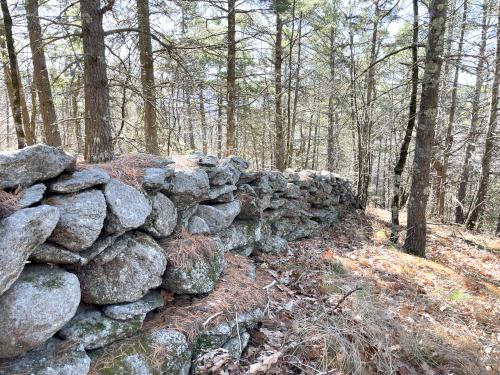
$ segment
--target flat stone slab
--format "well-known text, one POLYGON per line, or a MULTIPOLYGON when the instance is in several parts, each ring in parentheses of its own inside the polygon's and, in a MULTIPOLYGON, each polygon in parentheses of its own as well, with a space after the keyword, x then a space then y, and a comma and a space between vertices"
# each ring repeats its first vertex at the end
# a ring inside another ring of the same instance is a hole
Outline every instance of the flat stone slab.
POLYGON ((59 193, 74 193, 97 185, 101 185, 106 183, 110 180, 110 176, 104 171, 95 168, 74 172, 70 175, 61 177, 55 182, 49 185, 49 191, 59 193))
POLYGON ((121 304, 117 304, 104 306, 103 311, 105 315, 113 319, 120 320, 129 320, 139 315, 143 315, 148 313, 151 311, 164 306, 165 303, 159 291, 151 291, 141 299, 137 301, 129 303, 121 304))

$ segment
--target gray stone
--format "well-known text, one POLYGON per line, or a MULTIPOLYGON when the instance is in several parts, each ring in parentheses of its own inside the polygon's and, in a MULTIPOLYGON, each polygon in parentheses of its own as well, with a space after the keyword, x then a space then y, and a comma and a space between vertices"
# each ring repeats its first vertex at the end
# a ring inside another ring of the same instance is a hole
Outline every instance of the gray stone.
POLYGON ((163 186, 168 175, 173 173, 173 168, 146 168, 144 171, 144 175, 142 179, 143 186, 146 190, 155 192, 161 190, 163 186))
POLYGON ((238 156, 232 155, 228 157, 227 160, 234 165, 237 169, 241 171, 245 170, 249 167, 249 163, 247 161, 240 157, 238 156))
POLYGON ((84 349, 82 345, 67 345, 67 342, 55 338, 51 338, 42 345, 29 351, 22 356, 7 360, 0 360, 0 375, 24 374, 29 375, 87 375, 89 371, 91 361, 84 349))
POLYGON ((177 224, 177 211, 172 201, 161 193, 157 193, 153 201, 151 214, 147 218, 145 223, 141 228, 155 238, 163 238, 169 236, 174 230, 177 224))
POLYGON ((241 172, 235 165, 227 160, 221 160, 219 164, 215 167, 208 170, 207 171, 208 176, 211 186, 218 186, 227 184, 234 185, 238 182, 241 172))
POLYGON ((119 236, 117 235, 111 235, 106 237, 100 238, 96 240, 92 246, 85 250, 82 251, 77 254, 86 260, 81 264, 86 264, 103 252, 110 247, 119 236))
POLYGON ((167 254, 179 252, 179 248, 187 247, 191 253, 190 257, 178 263, 174 261, 170 261, 163 276, 162 288, 177 294, 200 294, 212 292, 225 266, 224 253, 216 241, 212 240, 209 236, 199 241, 193 241, 188 238, 182 238, 169 241, 164 245, 167 254))
POLYGON ((151 291, 141 299, 137 301, 129 303, 122 304, 108 305, 103 308, 103 311, 105 315, 113 319, 120 320, 129 320, 139 315, 143 315, 149 313, 149 312, 158 308, 164 306, 165 303, 159 291, 151 291))
POLYGON ((0 296, 0 352, 0 358, 7 358, 19 355, 43 343, 48 339, 71 319, 77 310, 80 300, 80 287, 77 277, 73 274, 57 268, 39 265, 28 265, 18 279, 4 295, 0 296))
POLYGON ((260 308, 247 312, 238 313, 234 319, 225 321, 214 327, 206 329, 198 334, 194 340, 193 345, 193 355, 196 356, 203 352, 222 347, 230 340, 238 336, 238 331, 240 335, 250 327, 264 317, 264 311, 260 308))
POLYGON ((75 162, 75 158, 65 153, 61 150, 57 148, 42 144, 26 147, 19 150, 0 153, 0 189, 5 189, 14 188, 18 186, 26 187, 32 185, 36 182, 50 179, 56 177, 64 171, 74 168, 75 162))
POLYGON ((193 215, 194 215, 197 210, 199 205, 197 204, 184 210, 179 210, 177 211, 178 217, 176 230, 175 231, 177 232, 188 227, 189 221, 193 215))
POLYGON ((97 351, 93 357, 93 370, 96 375, 157 375, 161 374, 170 375, 188 375, 191 365, 191 352, 185 336, 181 332, 171 329, 161 329, 143 332, 123 343, 119 342, 113 344, 103 349, 97 351))
POLYGON ((209 182, 207 174, 205 171, 199 168, 192 168, 194 169, 177 170, 171 180, 171 185, 168 192, 171 199, 179 210, 184 210, 200 202, 209 190, 209 182))
POLYGON ((201 166, 208 167, 214 167, 218 164, 219 160, 217 156, 211 155, 205 155, 199 158, 198 164, 201 166))
POLYGON ((33 204, 37 203, 43 199, 43 195, 46 189, 45 185, 40 183, 27 188, 21 192, 20 198, 17 203, 17 208, 26 208, 33 205, 33 204))
POLYGON ((258 178, 259 178, 261 174, 260 172, 252 171, 242 171, 240 175, 240 177, 238 181, 238 185, 243 184, 248 184, 254 181, 258 178))
POLYGON ((274 230, 277 235, 282 237, 289 241, 292 241, 312 236, 321 226, 316 222, 307 218, 301 217, 283 217, 274 223, 273 224, 274 230))
POLYGON ((109 175, 105 172, 96 168, 73 172, 71 175, 63 176, 53 183, 49 185, 49 191, 59 193, 72 193, 87 189, 97 185, 102 185, 108 182, 110 179, 109 175))
POLYGON ((87 260, 79 254, 68 250, 56 245, 49 243, 43 243, 36 248, 29 258, 30 261, 37 263, 47 263, 68 265, 75 264, 83 265, 87 263, 87 260))
POLYGON ((26 261, 35 248, 47 239, 54 229, 59 219, 59 212, 57 208, 45 205, 36 207, 23 209, 14 213, 1 221, 0 222, 0 295, 2 295, 14 282, 18 277, 23 269, 26 261))
POLYGON ((209 227, 212 234, 216 233, 222 229, 229 227, 240 211, 241 205, 238 199, 234 201, 227 203, 223 203, 209 206, 207 205, 199 205, 198 209, 195 214, 201 218, 206 222, 209 227))
POLYGON ((96 349, 103 347, 123 338, 131 336, 141 328, 145 314, 135 316, 129 320, 117 320, 109 318, 100 311, 95 309, 84 310, 76 314, 58 333, 61 338, 82 344, 86 350, 96 349))
POLYGON ((253 244, 261 239, 261 225, 260 221, 253 221, 247 220, 243 221, 237 220, 229 227, 220 231, 215 238, 224 252, 227 252, 253 244))
POLYGON ((288 244, 286 240, 280 236, 274 235, 270 235, 263 238, 256 245, 256 249, 264 253, 277 253, 287 248, 288 244))
POLYGON ((145 196, 139 191, 133 187, 125 184, 117 180, 113 179, 105 185, 104 193, 108 207, 108 213, 105 224, 105 228, 108 233, 118 233, 137 228, 144 224, 152 209, 151 205, 145 196))
POLYGON ((66 248, 73 251, 80 251, 92 245, 98 237, 102 229, 106 213, 106 203, 103 195, 101 191, 95 189, 77 193, 56 195, 44 201, 44 203, 58 208, 60 212, 60 219, 49 240, 66 248))
POLYGON ((229 354, 234 360, 239 361, 242 353, 248 344, 250 339, 250 334, 246 331, 242 331, 239 336, 234 337, 229 340, 224 344, 223 348, 227 350, 229 354))
POLYGON ((285 192, 284 197, 294 199, 299 199, 301 196, 301 192, 299 186, 292 183, 287 183, 287 186, 285 192))
POLYGON ((194 235, 195 234, 210 234, 210 229, 205 221, 201 218, 197 216, 192 216, 189 220, 189 222, 187 228, 189 233, 194 235))
POLYGON ((269 180, 269 184, 271 188, 272 188, 274 192, 282 192, 286 190, 288 182, 281 172, 277 171, 268 171, 267 173, 269 180))
POLYGON ((207 200, 215 200, 236 190, 236 186, 232 185, 220 185, 222 186, 217 186, 211 187, 208 193, 206 201, 207 200))
POLYGON ((161 277, 166 267, 167 261, 163 249, 148 235, 139 232, 133 235, 126 234, 119 238, 104 251, 87 264, 84 268, 77 273, 81 283, 82 293, 82 298, 86 303, 101 304, 110 304, 136 301, 143 297, 150 289, 158 287, 162 281, 161 277), (114 257, 105 257, 108 252, 112 253, 114 257))

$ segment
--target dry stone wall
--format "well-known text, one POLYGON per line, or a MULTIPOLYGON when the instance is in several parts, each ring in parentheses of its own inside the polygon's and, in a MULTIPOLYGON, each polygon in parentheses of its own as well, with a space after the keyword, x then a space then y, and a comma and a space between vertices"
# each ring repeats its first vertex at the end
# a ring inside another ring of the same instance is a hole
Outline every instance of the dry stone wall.
MULTIPOLYGON (((58 149, 43 145, 36 145, 14 152, 0 153, 0 291, 0 374, 118 374, 186 374, 197 371, 191 360, 209 349, 224 348, 237 360, 249 339, 248 328, 264 315, 263 307, 253 307, 215 325, 207 324, 191 338, 181 331, 148 323, 165 308, 168 313, 168 301, 184 295, 206 298, 221 282, 221 275, 227 270, 230 254, 247 257, 254 252, 278 252, 287 248, 287 242, 314 235, 320 228, 333 225, 353 203, 350 182, 328 171, 250 171, 246 161, 235 156, 222 159, 212 156, 194 154, 166 159, 144 155, 127 155, 105 165, 77 165, 75 159, 58 149)), ((255 267, 245 258, 249 270, 242 278, 255 281, 255 267)))

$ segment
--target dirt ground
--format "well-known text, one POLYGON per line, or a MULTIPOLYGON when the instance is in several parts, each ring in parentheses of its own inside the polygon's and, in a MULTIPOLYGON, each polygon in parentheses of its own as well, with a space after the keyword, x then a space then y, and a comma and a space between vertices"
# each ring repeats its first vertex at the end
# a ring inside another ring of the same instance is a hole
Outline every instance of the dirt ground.
POLYGON ((294 242, 286 253, 272 256, 262 254, 254 256, 259 268, 269 273, 276 282, 268 288, 268 318, 252 334, 251 342, 237 367, 233 366, 229 373, 278 374, 500 374, 500 240, 463 231, 460 227, 445 225, 429 225, 427 260, 407 255, 389 242, 389 212, 371 208, 367 214, 351 213, 333 229, 324 232, 317 238, 294 242))

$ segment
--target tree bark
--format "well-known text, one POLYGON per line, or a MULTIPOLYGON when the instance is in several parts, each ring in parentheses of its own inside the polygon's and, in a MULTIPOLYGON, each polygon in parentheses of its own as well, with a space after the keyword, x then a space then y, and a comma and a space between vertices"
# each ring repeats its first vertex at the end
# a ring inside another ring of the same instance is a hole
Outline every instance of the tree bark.
POLYGON ((21 82, 20 82, 16 51, 15 50, 12 32, 13 23, 8 6, 7 0, 1 0, 1 7, 3 15, 3 19, 5 30, 4 30, 9 61, 10 73, 13 92, 13 101, 12 105, 14 122, 17 138, 17 145, 19 149, 24 148, 26 144, 25 134, 23 128, 21 108, 21 82))
POLYGON ((327 146, 327 170, 333 171, 335 167, 334 152, 335 144, 334 140, 335 126, 334 101, 334 90, 335 68, 335 49, 334 42, 335 40, 334 29, 332 26, 330 29, 330 54, 329 58, 330 78, 329 94, 328 107, 328 123, 327 146))
POLYGON ((42 43, 43 39, 38 12, 38 0, 25 0, 25 5, 30 45, 34 70, 34 79, 39 101, 40 114, 42 118, 45 140, 48 145, 58 147, 62 144, 57 122, 57 118, 54 104, 44 50, 42 43))
POLYGON ((276 9, 276 37, 274 53, 274 73, 275 95, 275 132, 276 136, 275 145, 275 158, 276 168, 281 171, 286 168, 285 153, 285 136, 283 120, 282 105, 282 96, 283 92, 282 83, 282 74, 281 70, 282 66, 282 41, 283 23, 279 11, 276 9))
POLYGON ((432 147, 434 140, 438 100, 439 96, 439 80, 441 71, 447 8, 447 0, 433 0, 429 6, 430 19, 424 71, 416 137, 415 154, 413 164, 412 182, 408 206, 407 233, 404 246, 407 252, 425 258, 426 234, 426 209, 429 193, 429 178, 432 147))
POLYGON ((477 129, 479 122, 479 113, 481 98, 481 94, 483 87, 485 76, 484 71, 485 53, 487 38, 487 33, 488 27, 487 22, 489 1, 485 0, 483 4, 482 22, 480 47, 476 72, 476 79, 474 93, 471 108, 471 119, 467 139, 467 143, 464 160, 462 167, 457 198, 458 202, 455 211, 455 222, 461 224, 465 222, 464 207, 469 179, 470 169, 470 160, 475 150, 475 146, 477 139, 477 129))
POLYGON ((496 41, 495 68, 491 92, 490 114, 488 123, 488 127, 486 135, 484 152, 481 161, 481 170, 476 198, 474 202, 466 224, 469 229, 478 228, 481 217, 484 211, 485 200, 488 188, 491 161, 495 145, 494 140, 497 123, 498 99, 500 80, 500 2, 498 8, 498 19, 496 41))
POLYGON ((80 155, 83 151, 83 144, 81 128, 78 107, 78 98, 80 90, 80 81, 81 81, 79 73, 74 73, 71 84, 71 105, 73 121, 76 141, 77 141, 77 151, 80 155))
POLYGON ((236 42, 235 38, 236 28, 236 20, 235 16, 236 12, 236 0, 228 0, 228 28, 227 35, 228 39, 227 56, 227 111, 226 148, 226 156, 236 153, 235 134, 235 121, 236 99, 236 67, 235 63, 236 57, 236 42))
POLYGON ((205 154, 209 153, 208 152, 208 146, 207 129, 207 125, 205 109, 205 103, 203 89, 204 91, 203 85, 200 85, 199 90, 199 103, 200 117, 202 136, 202 152, 205 154))
POLYGON ((83 45, 84 55, 84 83, 85 105, 85 160, 92 163, 106 162, 113 158, 113 149, 109 100, 109 92, 105 52, 104 33, 102 21, 107 7, 100 9, 100 0, 80 0, 83 45))
POLYGON ((150 21, 149 0, 137 0, 137 10, 139 31, 139 39, 138 43, 139 51, 139 56, 141 68, 141 80, 144 105, 144 126, 145 144, 146 152, 157 156, 160 152, 158 142, 156 118, 156 101, 154 71, 154 63, 152 50, 150 21))
POLYGON ((418 0, 413 0, 413 25, 412 48, 411 90, 408 121, 404 138, 399 155, 399 157, 394 169, 393 197, 391 205, 391 234, 390 238, 393 243, 397 243, 399 235, 399 217, 400 201, 401 179, 408 155, 408 151, 411 140, 416 118, 417 106, 418 82, 418 31, 419 27, 418 0))

